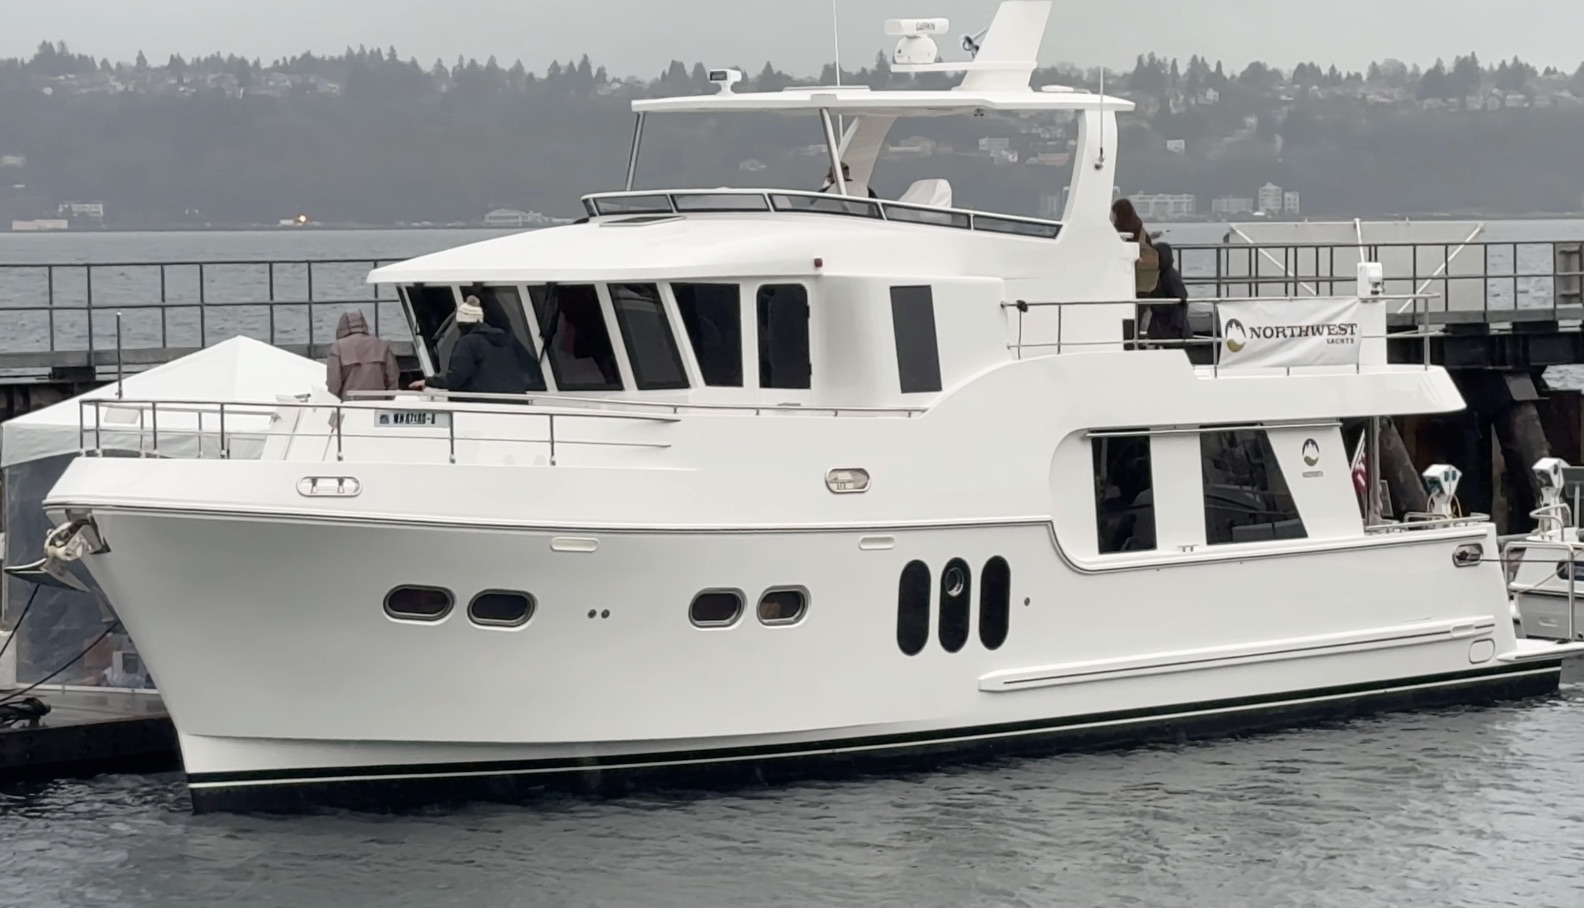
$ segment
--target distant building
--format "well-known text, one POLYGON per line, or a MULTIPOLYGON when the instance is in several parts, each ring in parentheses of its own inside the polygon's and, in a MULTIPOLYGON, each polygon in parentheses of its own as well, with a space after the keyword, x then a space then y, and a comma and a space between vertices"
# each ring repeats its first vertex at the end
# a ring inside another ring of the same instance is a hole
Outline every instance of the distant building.
POLYGON ((1166 143, 1166 148, 1168 152, 1181 155, 1186 153, 1186 142, 1182 139, 1168 139, 1166 143))
POLYGON ((1064 213, 1068 188, 1064 186, 1062 194, 1053 193, 1041 195, 1039 202, 1039 217, 1055 220, 1060 220, 1064 213))
POLYGON ((21 168, 26 165, 27 159, 25 155, 0 155, 0 169, 12 169, 21 168))
POLYGON ((1131 197, 1131 201, 1139 214, 1146 222, 1190 218, 1196 213, 1196 196, 1189 194, 1139 194, 1131 197))
POLYGON ((764 171, 769 166, 759 159, 750 159, 744 161, 739 164, 739 170, 743 172, 747 172, 751 173, 764 171))
POLYGON ((999 152, 1007 152, 1010 148, 1010 139, 1005 137, 984 137, 979 140, 978 147, 979 151, 992 154, 999 152))
POLYGON ((104 208, 103 203, 97 202, 88 203, 76 202, 67 202, 58 206, 58 214, 73 218, 84 218, 92 220, 104 220, 104 208))
POLYGON ((498 228, 527 227, 539 227, 548 226, 563 222, 535 211, 525 211, 513 209, 496 209, 487 213, 484 219, 485 226, 498 228))
POLYGON ((1071 154, 1063 152, 1043 152, 1024 159, 1024 163, 1034 165, 1040 165, 1059 168, 1067 166, 1071 160, 1071 154))
POLYGON ((12 220, 10 229, 15 232, 31 232, 64 231, 69 229, 69 221, 62 219, 36 219, 32 220, 12 220))
POLYGON ((1295 215, 1300 214, 1301 209, 1300 200, 1300 193, 1296 191, 1286 191, 1283 195, 1283 213, 1295 215))
POLYGON ((1231 217, 1241 214, 1253 213, 1254 209, 1254 199, 1245 197, 1228 197, 1215 198, 1211 204, 1211 215, 1219 217, 1231 217))
POLYGON ((1258 190, 1257 197, 1258 210, 1266 215, 1280 214, 1283 209, 1283 191, 1281 187, 1273 183, 1267 183, 1258 190))

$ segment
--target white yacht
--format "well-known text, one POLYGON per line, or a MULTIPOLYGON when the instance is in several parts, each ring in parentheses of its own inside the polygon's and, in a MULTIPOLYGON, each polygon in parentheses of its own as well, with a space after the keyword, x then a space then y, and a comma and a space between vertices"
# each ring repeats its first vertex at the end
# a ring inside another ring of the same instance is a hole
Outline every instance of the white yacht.
POLYGON ((586 221, 480 243, 377 269, 369 280, 399 287, 426 373, 445 371, 459 301, 471 294, 546 367, 536 390, 509 398, 423 391, 384 401, 237 401, 227 412, 274 411, 265 442, 203 460, 160 455, 159 405, 119 399, 85 409, 85 454, 101 453, 105 427, 137 432, 144 457, 80 457, 49 495, 51 571, 91 573, 134 636, 177 726, 195 809, 263 809, 517 795, 544 784, 763 779, 1245 730, 1384 709, 1546 694, 1584 644, 1515 634, 1494 527, 1483 517, 1453 517, 1450 468, 1432 468, 1434 514, 1395 524, 1360 506, 1342 421, 1459 410, 1464 402, 1441 368, 1388 363, 1384 297, 1367 265, 1355 297, 1214 301, 1222 328, 1197 366, 1183 344, 1134 342, 1136 245, 1109 222, 1121 98, 1029 86, 1050 3, 1008 0, 965 62, 936 62, 941 20, 893 20, 898 72, 960 72, 954 90, 874 91, 844 86, 741 93, 734 71, 712 73, 714 94, 640 101, 626 191, 587 196, 586 221), (1072 118, 1077 132, 1069 196, 1061 220, 993 214, 958 206, 946 181, 922 180, 895 201, 870 198, 866 185, 897 119, 988 114, 1072 118), (788 115, 820 122, 836 184, 826 190, 652 190, 633 186, 646 119, 676 113, 788 115))

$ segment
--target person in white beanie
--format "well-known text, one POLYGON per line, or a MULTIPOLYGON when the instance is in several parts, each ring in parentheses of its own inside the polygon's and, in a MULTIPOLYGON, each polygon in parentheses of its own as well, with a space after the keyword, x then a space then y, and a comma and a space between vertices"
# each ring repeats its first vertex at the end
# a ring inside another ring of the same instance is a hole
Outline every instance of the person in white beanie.
POLYGON ((412 383, 412 390, 435 389, 463 393, 494 394, 523 394, 529 390, 529 378, 520 367, 514 346, 514 340, 505 330, 486 323, 484 309, 476 295, 468 295, 456 309, 455 320, 460 336, 452 350, 445 374, 412 383))

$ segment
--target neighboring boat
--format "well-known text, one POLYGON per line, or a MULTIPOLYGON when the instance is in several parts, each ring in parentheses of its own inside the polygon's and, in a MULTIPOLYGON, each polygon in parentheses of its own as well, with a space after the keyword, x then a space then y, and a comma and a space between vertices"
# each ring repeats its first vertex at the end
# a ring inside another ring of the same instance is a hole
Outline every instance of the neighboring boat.
MULTIPOLYGON (((1362 518, 1341 420, 1461 410, 1463 402, 1442 368, 1388 364, 1378 273, 1365 266, 1356 298, 1215 301, 1222 328, 1209 365, 1194 365, 1182 344, 1134 343, 1136 247, 1109 223, 1120 98, 1028 87, 1050 3, 1011 0, 965 64, 934 63, 939 20, 893 21, 899 72, 964 72, 955 91, 872 91, 849 87, 738 94, 733 71, 714 72, 718 94, 640 101, 627 191, 587 197, 588 221, 484 242, 377 269, 370 281, 399 285, 426 373, 447 361, 461 293, 479 294, 491 319, 548 362, 542 390, 509 399, 416 393, 391 402, 286 401, 259 457, 246 459, 79 458, 45 502, 56 521, 46 572, 66 577, 77 560, 105 590, 145 657, 178 730, 196 809, 241 809, 513 795, 555 781, 763 778, 1254 729, 1370 710, 1540 694, 1557 689, 1561 663, 1584 645, 1516 638, 1491 522, 1451 516, 1455 474, 1433 467, 1434 513, 1404 524, 1362 518), (1074 117, 1075 164, 1063 219, 1028 218, 957 208, 945 181, 922 180, 895 202, 869 199, 865 186, 896 118, 993 112, 1074 117), (645 118, 675 112, 771 112, 817 119, 826 136, 836 185, 825 191, 633 189, 645 118)), ((138 424, 158 434, 153 405, 138 424)))

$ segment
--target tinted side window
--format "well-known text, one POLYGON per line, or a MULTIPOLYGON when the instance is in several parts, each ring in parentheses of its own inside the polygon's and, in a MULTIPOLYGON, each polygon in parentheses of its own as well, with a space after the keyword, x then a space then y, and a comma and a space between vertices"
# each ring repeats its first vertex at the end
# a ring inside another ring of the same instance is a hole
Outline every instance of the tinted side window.
POLYGON ((529 289, 543 340, 558 388, 564 391, 613 391, 622 389, 621 377, 596 290, 593 285, 557 285, 553 287, 536 286, 529 289))
POLYGON ((384 609, 391 617, 406 620, 437 621, 445 617, 451 610, 454 600, 452 595, 447 589, 419 586, 401 586, 390 591, 384 599, 384 609))
POLYGON ((808 295, 802 285, 767 285, 759 289, 757 296, 758 345, 760 361, 760 388, 809 389, 811 384, 808 295))
POLYGON ((465 295, 478 296, 484 315, 484 323, 506 332, 512 342, 512 352, 518 368, 527 378, 527 388, 531 391, 543 391, 547 388, 522 299, 517 288, 513 286, 476 286, 463 291, 465 295))
POLYGON ((1008 637, 1010 614, 1010 571, 1008 561, 998 556, 990 559, 984 566, 981 575, 980 592, 979 634, 982 645, 989 650, 997 650, 1008 637))
POLYGON ((968 565, 962 559, 952 559, 947 564, 942 574, 940 588, 939 638, 943 649, 949 653, 955 653, 963 649, 970 635, 970 607, 971 577, 968 565))
POLYGON ((743 387, 743 363, 740 292, 739 285, 719 284, 673 284, 672 289, 706 386, 743 387))
POLYGON ((1157 546, 1150 439, 1146 436, 1120 437, 1096 437, 1091 440, 1094 466, 1098 549, 1101 554, 1153 550, 1157 546))
POLYGON ((907 656, 919 655, 927 643, 930 635, 931 586, 930 571, 927 565, 919 561, 912 561, 906 565, 900 577, 899 586, 897 629, 897 642, 900 650, 907 656))
POLYGON ((1202 473, 1204 485, 1206 540, 1211 545, 1306 538, 1307 534, 1266 432, 1262 430, 1233 430, 1229 431, 1206 431, 1200 435, 1202 473))
POLYGON ((902 393, 939 392, 942 386, 932 291, 929 286, 898 286, 890 289, 900 388, 902 393))
POLYGON ((688 382, 676 342, 664 310, 657 284, 611 284, 609 289, 616 318, 625 343, 636 387, 640 390, 657 390, 687 388, 688 382))
POLYGON ((437 370, 443 371, 444 367, 441 354, 441 340, 448 328, 455 329, 449 324, 454 315, 458 303, 450 286, 420 285, 404 286, 403 291, 408 301, 416 338, 422 343, 429 356, 430 364, 437 370))

